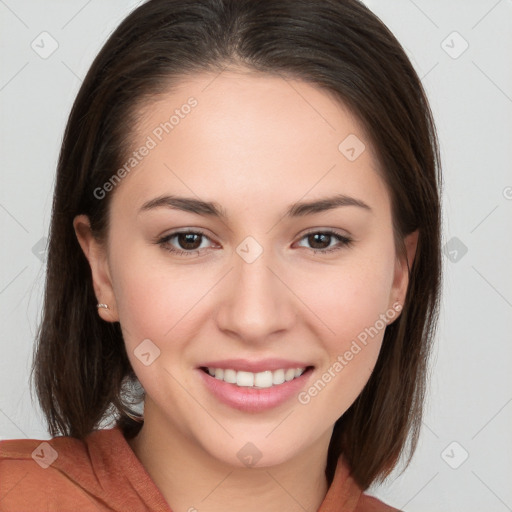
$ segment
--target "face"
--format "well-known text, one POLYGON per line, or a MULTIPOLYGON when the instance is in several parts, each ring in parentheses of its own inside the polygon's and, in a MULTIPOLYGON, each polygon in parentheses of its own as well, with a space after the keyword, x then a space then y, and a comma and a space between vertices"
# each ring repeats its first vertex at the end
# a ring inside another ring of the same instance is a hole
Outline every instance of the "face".
MULTIPOLYGON (((321 441, 326 449, 335 422, 356 399, 371 375, 379 353, 386 325, 398 317, 396 304, 404 299, 407 283, 407 263, 395 252, 390 201, 372 146, 356 118, 329 94, 303 82, 264 75, 226 71, 219 75, 205 74, 190 78, 163 98, 146 107, 139 125, 134 128, 136 161, 127 161, 129 170, 107 193, 111 194, 109 239, 103 247, 97 244, 87 231, 87 217, 75 218, 77 236, 91 265, 98 302, 109 304, 110 310, 98 310, 104 321, 120 321, 130 361, 146 393, 145 427, 172 434, 214 458, 232 466, 242 466, 246 455, 260 454, 259 466, 269 466, 290 460, 321 441), (300 203, 314 203, 338 196, 337 204, 299 208, 300 203), (213 204, 205 205, 180 202, 180 197, 213 204)), ((414 254, 414 238, 408 238, 409 255, 414 254)))

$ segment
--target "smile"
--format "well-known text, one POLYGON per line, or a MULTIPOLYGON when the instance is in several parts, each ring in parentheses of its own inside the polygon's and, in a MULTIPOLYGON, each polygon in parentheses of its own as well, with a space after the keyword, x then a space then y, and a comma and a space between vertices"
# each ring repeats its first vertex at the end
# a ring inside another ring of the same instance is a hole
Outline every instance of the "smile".
POLYGON ((299 368, 278 369, 273 371, 269 370, 256 373, 245 371, 237 371, 233 369, 214 368, 210 367, 206 368, 200 368, 216 379, 241 387, 266 388, 277 386, 290 381, 301 376, 306 371, 307 367, 299 368))
POLYGON ((202 366, 194 370, 212 397, 223 404, 246 413, 260 413, 291 402, 308 384, 315 374, 313 366, 308 366, 252 372, 244 370, 235 370, 231 368, 217 368, 213 366, 202 366))

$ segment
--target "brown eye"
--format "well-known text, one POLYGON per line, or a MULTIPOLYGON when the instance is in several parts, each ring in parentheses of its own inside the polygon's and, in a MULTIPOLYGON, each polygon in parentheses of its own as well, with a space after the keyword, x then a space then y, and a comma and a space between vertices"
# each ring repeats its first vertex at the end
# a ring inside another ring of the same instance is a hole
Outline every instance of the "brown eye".
POLYGON ((200 245, 202 235, 194 233, 179 233, 175 236, 180 247, 187 250, 197 250, 200 245), (197 244, 199 239, 199 245, 197 244))
POLYGON ((204 233, 192 231, 180 231, 165 236, 157 241, 157 244, 161 246, 169 252, 186 256, 195 255, 199 255, 203 239, 209 239, 204 233), (174 243, 170 242, 176 239, 174 243))
POLYGON ((301 240, 306 239, 311 249, 315 253, 327 253, 341 249, 348 246, 352 243, 352 239, 344 235, 342 235, 333 231, 328 230, 326 231, 319 231, 307 233, 301 240), (330 247, 333 238, 337 240, 338 244, 330 247))
POLYGON ((312 248, 317 249, 324 249, 329 247, 332 236, 324 233, 314 233, 316 234, 307 235, 308 241, 312 246, 312 248))

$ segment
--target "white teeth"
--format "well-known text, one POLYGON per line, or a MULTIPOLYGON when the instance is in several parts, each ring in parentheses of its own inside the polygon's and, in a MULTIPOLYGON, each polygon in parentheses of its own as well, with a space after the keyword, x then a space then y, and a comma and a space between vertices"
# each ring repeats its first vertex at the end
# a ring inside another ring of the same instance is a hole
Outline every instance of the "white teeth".
POLYGON ((263 388, 271 387, 273 385, 273 381, 272 372, 270 371, 263 371, 265 372, 256 373, 254 379, 254 386, 258 387, 263 388))
POLYGON ((285 370, 281 369, 280 369, 273 372, 272 384, 274 385, 278 385, 283 383, 284 381, 285 383, 285 370))
POLYGON ((225 382, 232 383, 236 383, 237 381, 237 373, 235 370, 229 369, 225 369, 224 371, 224 375, 223 379, 225 382))
POLYGON ((287 369, 285 373, 285 380, 287 381, 291 381, 295 376, 295 369, 291 368, 292 369, 287 369))
POLYGON ((236 384, 239 386, 247 387, 255 385, 254 384, 254 374, 249 372, 242 371, 238 371, 236 377, 236 384))
POLYGON ((255 373, 244 371, 236 371, 233 369, 224 369, 207 367, 208 372, 211 376, 229 383, 235 384, 241 387, 247 387, 266 388, 281 384, 292 380, 302 375, 306 368, 298 368, 280 369, 273 371, 266 371, 255 373))

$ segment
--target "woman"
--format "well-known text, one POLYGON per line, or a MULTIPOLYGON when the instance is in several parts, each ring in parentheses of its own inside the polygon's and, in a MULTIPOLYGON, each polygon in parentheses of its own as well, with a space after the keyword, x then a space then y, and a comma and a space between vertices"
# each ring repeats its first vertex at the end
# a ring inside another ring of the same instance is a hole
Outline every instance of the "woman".
POLYGON ((371 483, 382 481, 396 465, 409 439, 409 462, 415 449, 420 426, 428 360, 438 312, 440 281, 439 157, 434 125, 423 87, 400 45, 380 20, 358 1, 150 0, 131 13, 111 36, 91 66, 77 97, 67 125, 58 166, 49 246, 44 314, 39 330, 33 369, 40 403, 52 440, 11 440, 0 443, 0 503, 5 510, 51 509, 58 510, 287 510, 354 511, 397 510, 363 493, 371 483), (136 387, 142 388, 143 412, 137 415, 136 387), (114 418, 113 428, 99 428, 103 421, 114 418))

